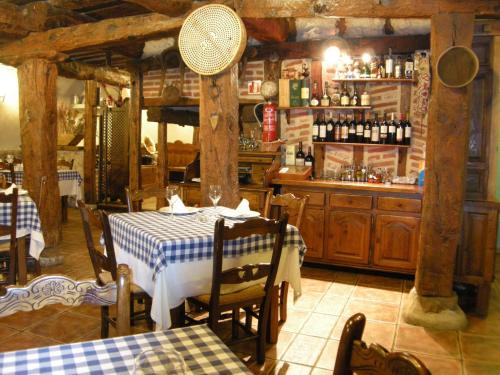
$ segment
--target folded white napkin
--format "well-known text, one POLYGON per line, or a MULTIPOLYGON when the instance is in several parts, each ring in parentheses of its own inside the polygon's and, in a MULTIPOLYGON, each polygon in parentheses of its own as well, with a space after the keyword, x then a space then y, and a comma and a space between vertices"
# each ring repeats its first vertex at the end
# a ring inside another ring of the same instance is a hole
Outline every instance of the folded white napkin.
POLYGON ((6 195, 10 195, 12 194, 14 189, 18 187, 14 184, 12 184, 9 188, 5 189, 3 193, 6 195))
POLYGON ((249 201, 246 199, 242 199, 236 209, 235 209, 238 214, 243 215, 247 214, 251 211, 249 205, 249 201))
POLYGON ((172 212, 178 214, 187 213, 189 212, 182 200, 178 195, 176 195, 172 197, 172 212))

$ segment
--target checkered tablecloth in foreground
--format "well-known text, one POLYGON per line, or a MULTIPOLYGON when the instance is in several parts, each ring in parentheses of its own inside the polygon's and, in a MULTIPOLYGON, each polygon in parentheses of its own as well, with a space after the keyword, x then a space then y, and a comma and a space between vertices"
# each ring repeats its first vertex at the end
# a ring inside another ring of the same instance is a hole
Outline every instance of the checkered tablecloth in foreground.
MULTIPOLYGON (((41 232, 41 224, 37 208, 34 201, 27 195, 22 195, 18 197, 18 207, 17 230, 29 233, 34 232, 41 232)), ((9 225, 11 218, 11 203, 0 203, 0 225, 9 225)))
MULTIPOLYGON (((170 264, 212 259, 215 221, 211 220, 205 223, 198 221, 195 215, 177 215, 173 221, 164 213, 152 211, 121 214, 114 214, 110 216, 110 223, 113 239, 121 250, 130 254, 147 265, 154 273, 154 278, 162 269, 170 264)), ((253 253, 270 251, 274 242, 274 236, 269 236, 254 235, 254 236, 232 240, 224 245, 224 257, 237 257, 253 253)), ((300 234, 296 227, 288 225, 284 246, 298 246, 301 263, 305 252, 306 247, 300 234)), ((225 225, 233 225, 240 220, 225 219, 225 225)), ((209 217, 213 214, 213 208, 203 209, 209 217)))
MULTIPOLYGON (((59 170, 58 173, 58 181, 76 180, 79 186, 83 180, 79 172, 74 170, 59 170)), ((23 186, 22 185, 24 172, 22 171, 15 171, 15 184, 23 186)), ((5 172, 5 171, 1 173, 4 173, 8 182, 11 182, 10 172, 5 172)))
MULTIPOLYGON (((187 373, 206 374, 250 374, 249 370, 242 363, 230 350, 208 327, 203 325, 122 337, 54 346, 12 352, 0 353, 0 373, 4 375, 13 374, 19 375, 26 374, 127 374, 133 373, 135 358, 143 351, 156 348, 173 349, 180 353, 184 360, 187 368, 187 373)), ((161 373, 162 364, 157 362, 155 367, 156 373, 161 373)))

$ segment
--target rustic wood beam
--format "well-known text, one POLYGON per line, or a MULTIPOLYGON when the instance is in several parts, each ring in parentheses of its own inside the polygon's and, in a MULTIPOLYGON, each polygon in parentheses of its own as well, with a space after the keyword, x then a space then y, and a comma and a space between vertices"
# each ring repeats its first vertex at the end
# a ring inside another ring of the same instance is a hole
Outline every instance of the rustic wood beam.
POLYGON ((95 81, 112 85, 126 87, 130 86, 130 73, 124 70, 110 67, 100 67, 78 62, 64 62, 57 64, 59 75, 69 78, 72 78, 80 80, 95 80, 95 81))
POLYGON ((239 132, 238 117, 238 66, 236 63, 232 68, 216 76, 200 76, 200 145, 201 151, 200 155, 202 206, 210 205, 209 192, 209 186, 213 184, 221 185, 222 191, 222 197, 219 204, 229 207, 236 207, 240 199, 239 195, 238 166, 239 132), (218 89, 218 96, 213 96, 214 89, 213 85, 214 79, 218 89))
POLYGON ((454 27, 456 27, 456 44, 470 47, 472 43, 474 15, 458 15, 440 14, 431 17, 431 36, 432 76, 432 92, 429 111, 429 124, 426 148, 426 173, 425 177, 420 244, 415 286, 420 296, 452 296, 452 288, 456 250, 461 232, 463 204, 465 193, 465 178, 468 152, 469 128, 469 99, 470 91, 468 87, 453 89, 445 86, 438 80, 436 61, 442 52, 452 45, 454 27))
POLYGON ((179 28, 182 24, 184 18, 172 18, 158 14, 149 14, 113 19, 109 19, 93 23, 53 29, 45 32, 32 33, 21 40, 5 44, 0 47, 0 61, 8 65, 17 65, 27 58, 39 55, 46 56, 48 50, 58 53, 73 51, 88 47, 98 47, 114 45, 132 40, 152 38, 164 35, 173 29, 179 28))
POLYGON ((141 103, 142 83, 142 73, 140 68, 135 68, 131 73, 131 92, 129 108, 129 188, 132 190, 138 190, 141 186, 140 166, 141 135, 141 113, 142 107, 141 103))
POLYGON ((97 92, 97 82, 92 80, 87 80, 85 83, 85 108, 84 147, 84 194, 86 203, 97 203, 96 190, 96 173, 95 169, 96 165, 96 119, 94 113, 97 102, 98 93, 97 92))
POLYGON ((157 148, 158 156, 156 168, 156 183, 159 188, 165 188, 168 184, 168 160, 167 139, 168 131, 166 122, 158 122, 158 139, 157 148))
MULTIPOLYGON (((143 97, 143 105, 145 108, 154 107, 171 106, 172 104, 170 101, 166 100, 162 97, 143 97)), ((177 106, 197 106, 201 103, 198 98, 192 98, 182 97, 174 104, 177 106)))
POLYGON ((259 18, 261 19, 253 18, 244 18, 243 21, 247 30, 248 35, 262 42, 283 42, 287 40, 290 32, 290 21, 285 18, 259 18))
POLYGON ((54 6, 69 9, 83 9, 98 6, 104 4, 109 3, 109 0, 47 0, 48 3, 54 6))
POLYGON ((197 127, 199 126, 199 113, 196 111, 192 111, 184 109, 177 109, 165 107, 152 107, 148 109, 147 114, 147 118, 149 122, 167 123, 182 125, 189 125, 197 127))
POLYGON ((189 10, 190 10, 193 3, 192 0, 171 0, 167 1, 149 0, 125 0, 126 2, 131 3, 142 6, 142 7, 157 13, 175 17, 185 14, 189 10))
POLYGON ((57 71, 55 64, 39 59, 24 61, 18 68, 19 94, 19 112, 24 171, 23 188, 27 189, 31 197, 38 202, 40 198, 40 189, 42 177, 46 177, 46 186, 43 199, 40 203, 39 212, 46 246, 56 246, 61 236, 61 202, 59 191, 57 168, 57 89, 56 85, 57 71))

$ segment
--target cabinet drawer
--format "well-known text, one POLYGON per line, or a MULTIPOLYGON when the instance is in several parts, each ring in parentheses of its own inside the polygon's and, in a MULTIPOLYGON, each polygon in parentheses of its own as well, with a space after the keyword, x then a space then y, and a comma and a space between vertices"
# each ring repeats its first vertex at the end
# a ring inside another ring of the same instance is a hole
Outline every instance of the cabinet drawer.
POLYGON ((421 200, 417 199, 404 198, 390 197, 378 197, 378 209, 382 210, 395 211, 399 211, 419 213, 421 212, 421 200))
POLYGON ((372 196, 359 195, 343 194, 336 194, 334 193, 330 195, 330 207, 353 208, 367 209, 371 209, 372 205, 372 196))
POLYGON ((287 189, 283 189, 283 193, 291 193, 298 197, 303 197, 307 195, 309 196, 306 205, 320 206, 324 206, 325 200, 325 193, 319 192, 300 190, 291 189, 285 188, 287 189))

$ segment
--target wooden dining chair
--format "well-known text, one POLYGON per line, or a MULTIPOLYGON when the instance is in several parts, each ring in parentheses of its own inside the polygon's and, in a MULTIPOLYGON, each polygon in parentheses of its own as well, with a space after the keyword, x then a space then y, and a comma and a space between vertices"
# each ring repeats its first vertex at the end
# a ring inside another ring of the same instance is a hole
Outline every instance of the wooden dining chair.
POLYGON ((213 256, 213 273, 211 293, 189 298, 188 301, 200 308, 209 312, 208 325, 217 334, 219 321, 223 312, 232 311, 232 339, 229 344, 256 339, 257 363, 264 363, 265 341, 270 312, 271 294, 274 286, 286 231, 287 219, 286 213, 280 220, 252 219, 242 223, 238 223, 231 227, 226 227, 223 219, 218 219, 215 225, 213 256), (274 236, 273 250, 270 262, 255 264, 248 264, 223 271, 223 263, 224 243, 238 238, 242 241, 253 235, 265 236, 270 234, 274 236), (253 332, 251 326, 251 319, 247 319, 246 324, 240 323, 240 309, 244 310, 247 316, 252 316, 258 319, 258 327, 257 332, 253 332), (259 282, 251 286, 232 292, 224 291, 239 284, 258 280, 259 282), (239 332, 240 328, 250 336, 239 339, 239 332), (253 307, 258 306, 258 311, 253 307))
POLYGON ((8 195, 0 192, 0 204, 11 204, 10 224, 0 224, 0 237, 9 236, 10 239, 0 242, 0 272, 2 276, 2 280, 0 280, 0 285, 11 285, 16 283, 17 255, 17 224, 18 202, 18 189, 14 187, 12 194, 8 195))
POLYGON ((99 305, 108 307, 115 304, 117 309, 117 317, 114 322, 119 336, 130 334, 130 271, 127 265, 120 264, 115 272, 118 281, 101 285, 93 280, 76 281, 63 275, 43 275, 34 279, 24 286, 16 287, 7 287, 5 295, 0 296, 0 318, 22 311, 31 311, 38 310, 48 305, 55 304, 62 304, 68 306, 78 306, 82 304, 88 304, 99 305))
POLYGON ((357 313, 348 319, 343 329, 338 349, 334 368, 333 375, 353 375, 353 373, 361 375, 429 375, 431 374, 422 361, 413 355, 405 352, 389 352, 383 347, 377 344, 372 344, 368 347, 362 340, 366 319, 362 313, 357 313))
POLYGON ((241 199, 246 199, 249 201, 250 209, 255 211, 259 211, 264 217, 266 214, 269 210, 270 199, 271 199, 273 192, 273 188, 252 187, 248 187, 240 186, 239 190, 241 199))
MULTIPOLYGON (((103 211, 99 211, 95 212, 88 207, 79 199, 77 204, 81 213, 83 228, 91 261, 97 281, 101 286, 116 281, 116 270, 117 266, 114 248, 109 222, 108 215, 103 211), (92 228, 96 228, 103 233, 106 254, 98 250, 94 244, 94 236, 92 228)), ((153 322, 150 316, 152 301, 151 297, 137 285, 132 283, 130 289, 131 293, 130 306, 130 311, 132 324, 136 321, 142 319, 146 319, 149 329, 153 330, 153 322), (145 306, 144 311, 134 312, 134 305, 135 301, 143 301, 145 306)), ((109 316, 109 306, 101 306, 101 337, 106 338, 109 333, 109 324, 114 325, 114 320, 109 316)))
MULTIPOLYGON (((69 205, 68 201, 68 197, 68 195, 61 196, 61 206, 62 222, 65 223, 68 221, 68 209, 69 205)), ((72 159, 68 161, 64 159, 59 159, 57 162, 57 169, 60 170, 60 169, 67 170, 72 170, 74 165, 74 159, 72 159)))
POLYGON ((143 207, 144 200, 152 198, 156 198, 156 209, 166 206, 166 192, 165 188, 160 188, 154 185, 140 190, 132 190, 127 187, 125 189, 127 204, 128 212, 138 212, 143 211, 143 207))
POLYGON ((13 183, 15 183, 15 167, 14 163, 7 163, 3 162, 1 163, 0 164, 0 170, 8 170, 9 172, 8 174, 9 178, 4 174, 2 174, 2 180, 0 180, 0 187, 3 188, 7 188, 13 183), (10 178, 10 182, 8 181, 10 178))
MULTIPOLYGON (((286 212, 289 216, 288 223, 298 228, 299 232, 302 221, 307 201, 310 196, 297 197, 290 193, 282 195, 278 195, 271 197, 268 211, 266 213, 266 217, 276 219, 286 212)), ((279 296, 280 314, 280 321, 285 322, 287 318, 287 302, 289 283, 285 281, 281 283, 279 296)))

